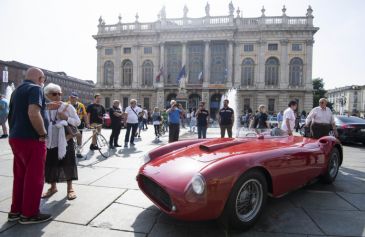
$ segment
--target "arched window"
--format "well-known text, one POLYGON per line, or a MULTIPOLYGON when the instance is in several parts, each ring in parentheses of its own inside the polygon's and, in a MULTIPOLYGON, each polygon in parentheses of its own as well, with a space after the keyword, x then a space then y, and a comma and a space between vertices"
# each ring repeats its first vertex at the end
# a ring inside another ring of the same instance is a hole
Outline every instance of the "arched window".
POLYGON ((294 86, 301 86, 303 81, 303 63, 302 59, 296 57, 291 60, 289 66, 289 85, 294 86))
POLYGON ((266 61, 265 66, 265 85, 272 86, 276 86, 278 85, 279 69, 279 61, 278 59, 274 57, 271 57, 266 61))
POLYGON ((112 61, 106 61, 104 65, 104 85, 113 85, 114 81, 114 65, 112 61))
POLYGON ((203 73, 204 67, 204 45, 202 44, 195 43, 188 46, 188 52, 189 72, 189 77, 188 79, 190 84, 201 84, 202 82, 203 73))
POLYGON ((254 62, 251 58, 247 58, 243 60, 241 67, 241 84, 244 86, 249 86, 253 85, 254 77, 254 62))
POLYGON ((152 86, 153 82, 153 65, 152 61, 149 60, 145 60, 142 66, 142 83, 143 85, 152 86))
POLYGON ((132 82, 133 76, 133 65, 131 61, 129 60, 125 60, 122 65, 123 76, 122 81, 122 85, 125 86, 130 86, 132 82))

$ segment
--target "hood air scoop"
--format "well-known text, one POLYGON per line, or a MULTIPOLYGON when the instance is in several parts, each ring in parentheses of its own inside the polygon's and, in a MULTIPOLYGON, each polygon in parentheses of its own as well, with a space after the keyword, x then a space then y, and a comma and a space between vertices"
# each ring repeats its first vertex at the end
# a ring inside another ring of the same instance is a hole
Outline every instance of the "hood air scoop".
POLYGON ((234 141, 221 143, 217 144, 209 145, 200 145, 199 148, 204 151, 211 152, 225 148, 236 145, 241 144, 247 142, 247 141, 242 140, 240 141, 234 141))

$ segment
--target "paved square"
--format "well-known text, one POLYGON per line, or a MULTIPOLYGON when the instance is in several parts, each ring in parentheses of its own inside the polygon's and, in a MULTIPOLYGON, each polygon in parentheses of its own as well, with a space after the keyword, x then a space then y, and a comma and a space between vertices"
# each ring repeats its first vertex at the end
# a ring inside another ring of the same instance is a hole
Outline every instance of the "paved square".
MULTIPOLYGON (((7 223, 7 216, 11 203, 12 181, 12 157, 10 148, 6 140, 0 140, 0 236, 24 237, 33 236, 85 236, 89 237, 98 236, 133 236, 140 237, 144 236, 153 237, 168 236, 181 237, 222 236, 249 237, 293 237, 316 236, 365 236, 365 148, 358 145, 344 146, 344 161, 335 183, 331 185, 324 185, 318 182, 291 193, 279 199, 269 198, 266 208, 261 218, 253 228, 245 232, 225 229, 215 221, 195 222, 187 222, 176 220, 162 213, 139 189, 135 179, 141 163, 140 156, 159 145, 167 143, 167 135, 163 136, 158 144, 154 142, 153 129, 149 129, 142 134, 142 140, 136 140, 136 148, 120 148, 114 151, 113 156, 107 159, 102 158, 97 152, 84 151, 86 158, 78 160, 78 166, 79 180, 74 182, 74 188, 78 197, 72 201, 66 200, 66 184, 58 184, 58 192, 52 197, 41 202, 41 210, 53 214, 52 222, 37 225, 23 226, 18 223, 7 223)), ((208 137, 217 137, 219 133, 218 129, 208 128, 208 137)), ((186 130, 182 128, 182 137, 187 138, 194 136, 186 130)), ((121 145, 126 131, 122 130, 120 140, 121 145)), ((111 130, 102 130, 107 138, 111 130)), ((45 184, 44 191, 50 186, 45 184)))

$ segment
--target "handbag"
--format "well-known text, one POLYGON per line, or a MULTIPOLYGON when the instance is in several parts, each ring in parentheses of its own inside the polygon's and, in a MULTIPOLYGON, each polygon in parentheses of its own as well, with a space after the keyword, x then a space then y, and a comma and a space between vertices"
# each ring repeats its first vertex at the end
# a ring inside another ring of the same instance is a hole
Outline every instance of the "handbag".
MULTIPOLYGON (((71 138, 76 137, 79 133, 80 135, 80 132, 77 127, 69 124, 63 128, 65 128, 65 134, 68 141, 71 138)), ((70 105, 66 105, 65 109, 62 111, 64 112, 68 109, 66 108, 70 105)))

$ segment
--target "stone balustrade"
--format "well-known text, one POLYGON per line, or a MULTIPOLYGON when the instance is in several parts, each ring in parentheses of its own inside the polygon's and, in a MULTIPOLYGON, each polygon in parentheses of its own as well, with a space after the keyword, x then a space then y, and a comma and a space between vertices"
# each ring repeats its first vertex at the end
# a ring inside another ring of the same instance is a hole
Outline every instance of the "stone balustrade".
POLYGON ((313 23, 312 16, 302 17, 289 17, 285 15, 283 16, 278 16, 270 17, 264 16, 253 18, 247 18, 228 16, 210 16, 199 18, 170 18, 160 19, 156 22, 142 23, 137 21, 133 23, 119 23, 112 25, 106 25, 103 20, 98 26, 98 34, 111 34, 135 31, 137 32, 160 31, 174 29, 187 29, 199 26, 200 27, 207 27, 232 26, 238 29, 246 29, 261 27, 265 28, 272 27, 280 27, 285 28, 294 27, 313 27, 313 23))

